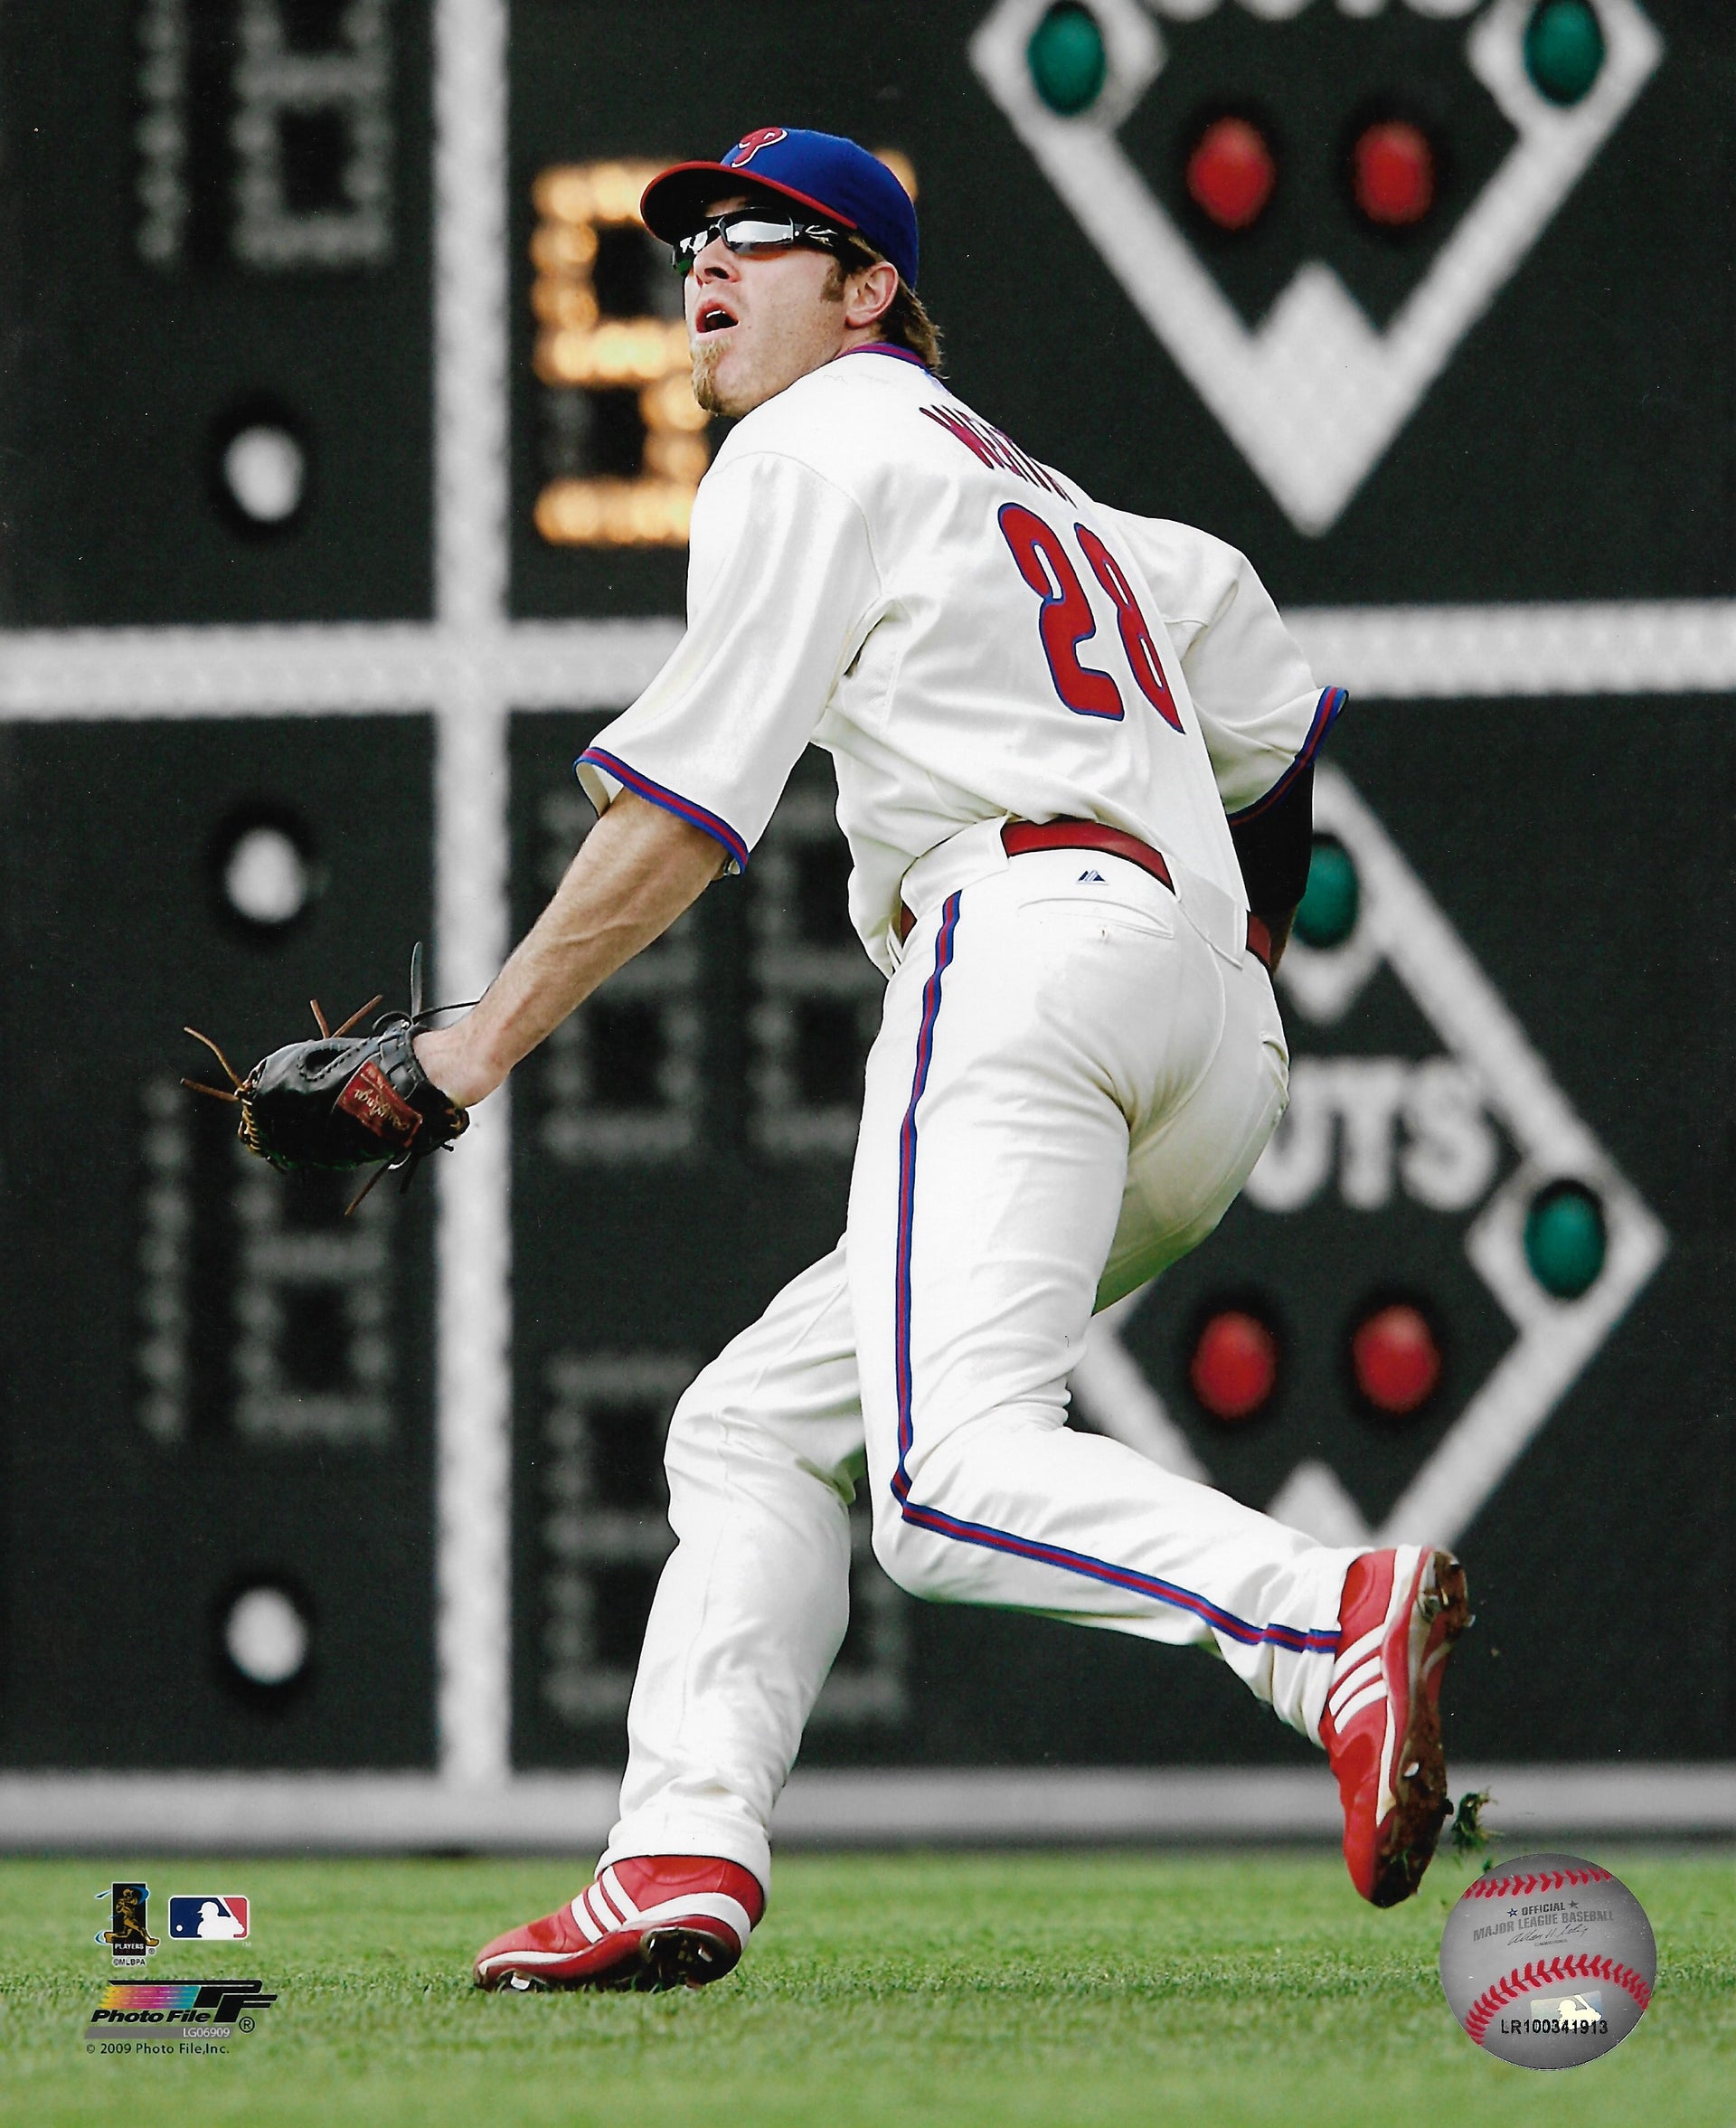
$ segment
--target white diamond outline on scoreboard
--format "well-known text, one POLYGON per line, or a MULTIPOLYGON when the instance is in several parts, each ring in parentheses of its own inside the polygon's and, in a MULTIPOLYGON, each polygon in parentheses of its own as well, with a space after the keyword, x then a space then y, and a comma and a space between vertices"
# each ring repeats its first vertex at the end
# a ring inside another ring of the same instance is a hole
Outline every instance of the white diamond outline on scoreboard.
MULTIPOLYGON (((1362 892, 1356 926, 1348 941, 1328 953, 1291 942, 1278 979, 1305 1018, 1335 1021, 1382 963, 1390 967, 1453 1057, 1472 1074, 1486 1109, 1505 1130, 1520 1158, 1484 1202, 1464 1236, 1467 1256, 1519 1333, 1377 1527, 1371 1527, 1335 1471, 1317 1458, 1298 1461, 1265 1511, 1326 1543, 1458 1542, 1658 1267, 1669 1245, 1665 1230, 1576 1112, 1502 998, 1343 771, 1322 765, 1316 777, 1316 827, 1340 838, 1354 862, 1362 892), (1578 1300, 1556 1300, 1532 1278, 1523 1249, 1525 1213, 1536 1190, 1562 1178, 1581 1181, 1602 1200, 1609 1245, 1600 1275, 1578 1300), (1342 954, 1355 979, 1349 988, 1330 971, 1342 954)), ((1072 1382, 1084 1418, 1180 1475, 1212 1481, 1119 1336, 1122 1326, 1162 1282, 1151 1282, 1095 1319, 1072 1382)))
POLYGON ((1664 39, 1635 0, 1592 0, 1605 36, 1606 58, 1593 88, 1575 107, 1552 105, 1528 80, 1522 43, 1532 0, 1496 0, 1467 30, 1467 59, 1519 137, 1385 330, 1376 329, 1333 270, 1318 259, 1305 261, 1256 329, 1249 328, 1113 136, 1165 63, 1163 36, 1136 0, 1092 0, 1109 61, 1105 88, 1090 109, 1070 118, 1049 111, 1034 91, 1024 51, 1049 0, 1000 0, 971 37, 968 54, 979 78, 1151 329, 1300 533, 1316 537, 1329 532, 1618 127, 1664 56, 1664 39))

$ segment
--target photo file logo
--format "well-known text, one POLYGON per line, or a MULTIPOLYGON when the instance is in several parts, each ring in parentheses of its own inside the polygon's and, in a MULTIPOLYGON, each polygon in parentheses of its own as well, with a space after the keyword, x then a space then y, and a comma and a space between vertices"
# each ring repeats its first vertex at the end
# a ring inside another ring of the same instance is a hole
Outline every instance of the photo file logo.
POLYGON ((184 2029, 205 2032, 218 2028, 252 2031, 255 2020, 250 2013, 270 2008, 278 2000, 277 1994, 263 1991, 260 1980, 198 1980, 182 1982, 109 1982, 90 2018, 91 2027, 136 2027, 184 2029))

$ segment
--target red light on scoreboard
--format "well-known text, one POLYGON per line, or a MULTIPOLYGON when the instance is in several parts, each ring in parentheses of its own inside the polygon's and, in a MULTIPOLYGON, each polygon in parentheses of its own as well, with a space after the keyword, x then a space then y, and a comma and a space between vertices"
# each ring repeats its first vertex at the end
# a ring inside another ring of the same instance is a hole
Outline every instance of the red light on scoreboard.
POLYGON ((1270 200, 1277 182, 1277 162, 1262 132, 1247 118, 1225 115, 1205 127, 1189 158, 1184 177, 1189 194, 1206 217, 1221 229, 1236 232, 1250 228, 1260 218, 1270 200))
POLYGON ((1357 206, 1368 221, 1383 229, 1404 229, 1422 222, 1433 205, 1437 187, 1436 156, 1429 138, 1419 127, 1404 119, 1386 119, 1369 125, 1356 139, 1352 156, 1354 193, 1357 206))
POLYGON ((1277 1384, 1279 1357, 1278 1339, 1266 1322, 1244 1308, 1223 1308, 1210 1315, 1199 1331, 1188 1366, 1188 1382, 1203 1410, 1228 1424, 1251 1418, 1269 1403, 1277 1384))
POLYGON ((1385 1416, 1407 1417, 1426 1404, 1439 1386, 1443 1369, 1443 1355, 1435 1329, 1422 1310, 1410 1302, 1395 1301, 1378 1307, 1360 1319, 1350 1342, 1351 1370, 1357 1392, 1370 1408, 1385 1416))

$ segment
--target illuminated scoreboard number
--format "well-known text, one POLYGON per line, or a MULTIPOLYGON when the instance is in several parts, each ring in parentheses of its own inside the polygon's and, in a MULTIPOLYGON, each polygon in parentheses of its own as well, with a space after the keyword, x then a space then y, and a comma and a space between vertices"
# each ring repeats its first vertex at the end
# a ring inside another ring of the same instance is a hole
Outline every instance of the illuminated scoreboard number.
POLYGON ((140 259, 159 271, 224 262, 271 274, 382 266, 393 250, 392 0, 137 0, 136 245, 140 259))
POLYGON ((693 396, 681 282, 670 269, 667 248, 651 238, 637 216, 638 199, 663 163, 616 161, 555 166, 542 172, 533 189, 539 222, 532 241, 532 304, 537 325, 533 366, 543 391, 542 483, 533 510, 537 531, 552 545, 578 547, 684 546, 694 493, 710 460, 708 418, 693 396))
MULTIPOLYGON (((711 459, 710 419, 693 398, 680 279, 670 270, 668 248, 646 232, 637 212, 644 189, 667 163, 646 160, 560 165, 543 170, 532 190, 539 221, 532 241, 532 307, 537 327, 532 363, 543 392, 541 487, 533 513, 538 533, 550 545, 593 548, 685 545, 694 494, 711 459)), ((917 181, 910 159, 897 149, 874 151, 914 199, 917 181)))

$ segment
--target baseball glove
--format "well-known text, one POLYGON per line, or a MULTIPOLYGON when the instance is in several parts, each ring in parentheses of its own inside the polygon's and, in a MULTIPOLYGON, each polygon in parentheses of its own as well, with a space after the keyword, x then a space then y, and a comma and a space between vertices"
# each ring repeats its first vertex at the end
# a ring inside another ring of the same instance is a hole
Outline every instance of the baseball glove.
POLYGON ((382 1001, 378 995, 335 1028, 330 1028, 316 999, 310 1001, 320 1038, 280 1046, 261 1059, 244 1078, 236 1073, 214 1041, 192 1027, 184 1029, 215 1055, 231 1083, 226 1090, 185 1078, 184 1086, 240 1106, 238 1134, 252 1151, 284 1171, 374 1169, 348 1207, 352 1212, 383 1173, 402 1170, 406 1188, 418 1165, 431 1153, 451 1143, 467 1127, 468 1118, 424 1073, 411 1046, 416 1034, 448 1007, 424 1013, 421 1004, 421 951, 420 942, 411 953, 410 1012, 381 1014, 369 1035, 351 1034, 357 1022, 382 1001))

